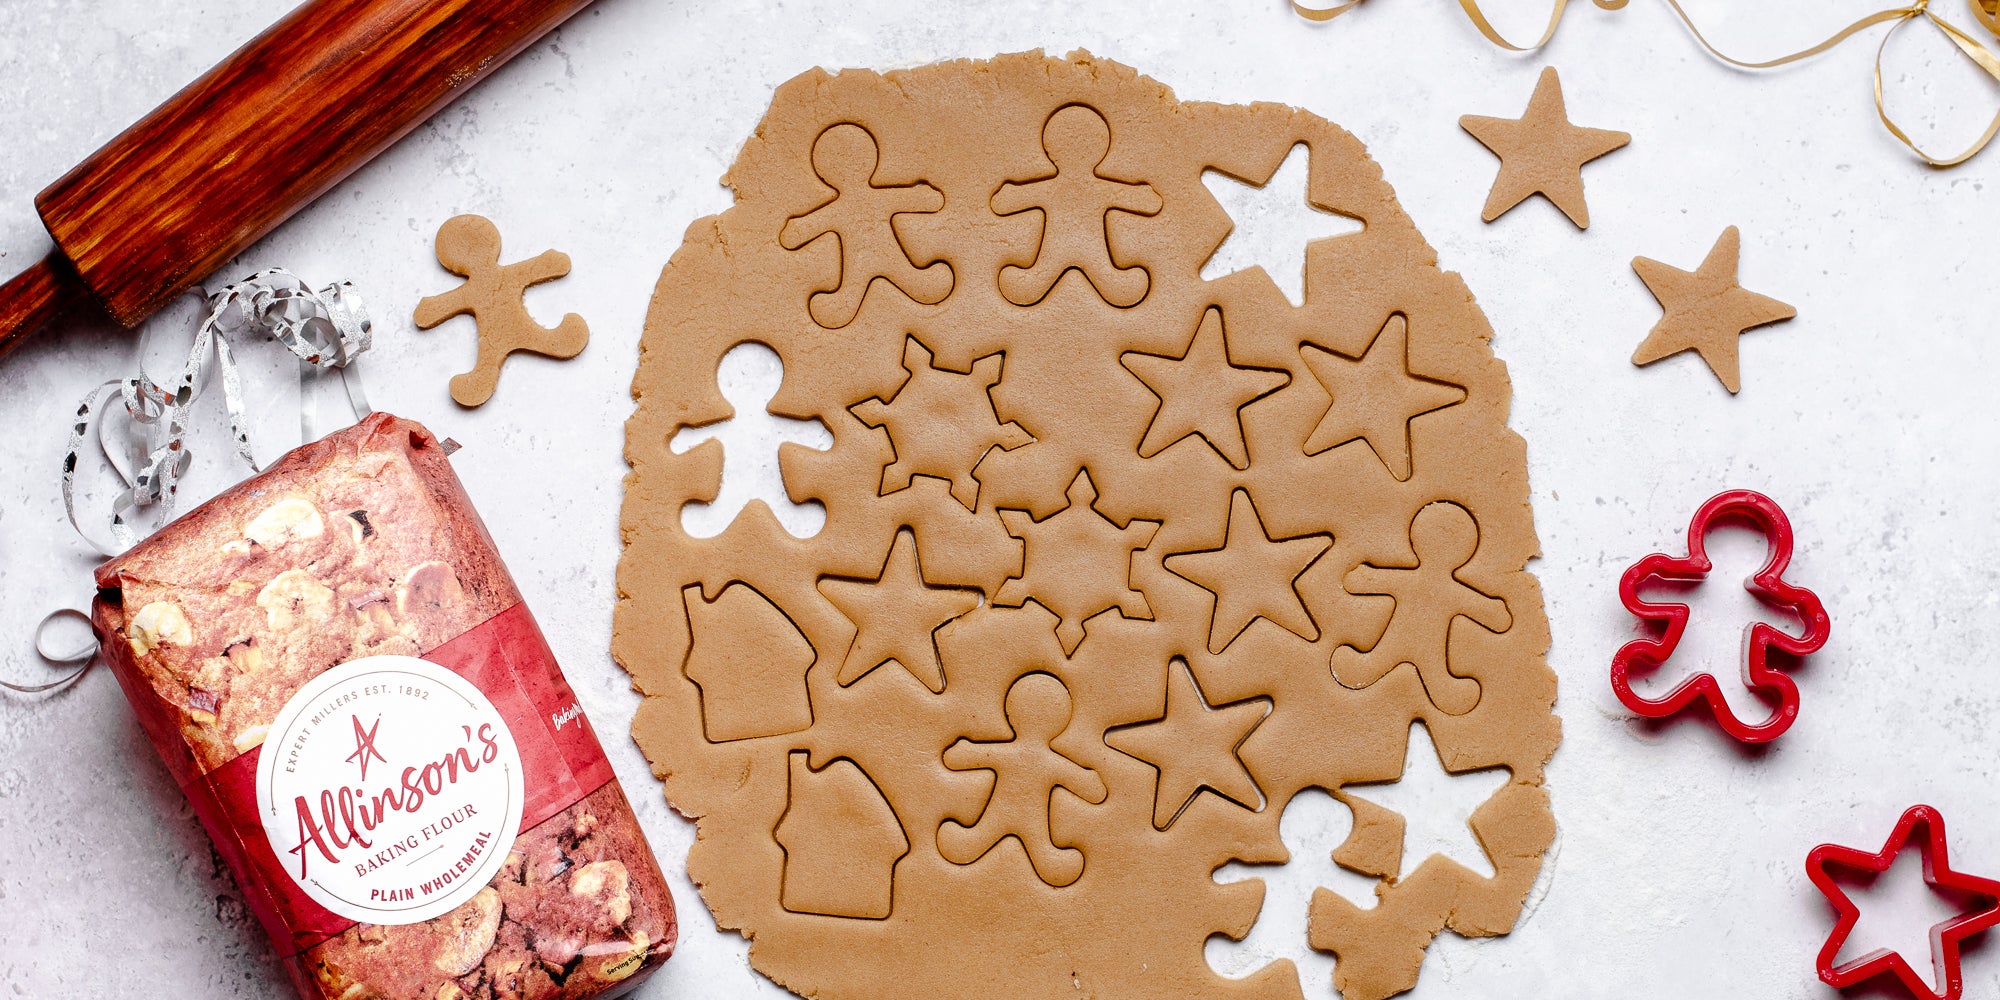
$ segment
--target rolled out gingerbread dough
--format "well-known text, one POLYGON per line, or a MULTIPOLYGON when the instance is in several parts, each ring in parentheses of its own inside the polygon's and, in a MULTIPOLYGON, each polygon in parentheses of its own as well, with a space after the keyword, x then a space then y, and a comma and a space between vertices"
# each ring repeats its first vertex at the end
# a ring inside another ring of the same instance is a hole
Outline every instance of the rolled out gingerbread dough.
POLYGON ((657 283, 635 382, 614 652, 645 697, 632 728, 677 808, 700 825, 686 864, 719 925, 752 937, 752 965, 796 993, 835 1000, 900 997, 1299 997, 1289 961, 1231 980, 1204 963, 1206 938, 1247 934, 1264 902, 1259 882, 1216 883, 1225 862, 1284 862, 1278 817, 1301 789, 1323 787, 1356 809, 1355 833, 1334 859, 1380 881, 1372 909, 1322 891, 1311 904, 1310 945, 1337 955, 1335 982, 1349 1000, 1375 1000, 1409 988, 1437 931, 1496 936, 1512 928, 1555 832, 1542 772, 1559 739, 1542 594, 1525 565, 1536 553, 1523 442, 1506 427, 1511 386, 1472 295, 1426 245, 1356 138, 1310 113, 1281 106, 1190 104, 1129 68, 1088 56, 1029 53, 887 73, 810 71, 783 85, 727 176, 735 207, 693 224, 657 283), (677 434, 735 417, 715 376, 724 354, 746 341, 769 345, 784 365, 771 416, 825 424, 832 448, 779 447, 788 502, 824 504, 824 529, 796 538, 757 500, 712 538, 683 531, 682 507, 715 500, 727 465, 770 458, 727 454, 724 434, 677 454, 677 434), (1304 305, 1295 306, 1260 267, 1205 281, 1200 271, 1235 224, 1202 182, 1207 170, 1261 186, 1300 143, 1309 151, 1308 201, 1363 226, 1306 248, 1304 305), (1441 856, 1400 867, 1401 818, 1342 789, 1399 777, 1412 720, 1425 722, 1449 771, 1507 767, 1510 779, 1471 819, 1497 874, 1488 880, 1441 856))

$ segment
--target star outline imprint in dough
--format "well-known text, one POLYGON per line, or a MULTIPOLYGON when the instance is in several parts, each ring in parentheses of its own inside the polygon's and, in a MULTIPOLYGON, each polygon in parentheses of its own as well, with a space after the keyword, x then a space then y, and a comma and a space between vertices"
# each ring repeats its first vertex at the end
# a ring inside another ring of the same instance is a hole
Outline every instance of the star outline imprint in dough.
POLYGON ((1208 591, 1213 599, 1208 651, 1219 654, 1261 617, 1309 642, 1317 641, 1321 632, 1296 589, 1296 580, 1333 546, 1331 535, 1319 533, 1284 539, 1271 539, 1247 489, 1233 490, 1224 540, 1216 548, 1169 553, 1162 562, 1168 571, 1208 591))
POLYGON ((1140 458, 1151 458, 1191 437, 1198 437, 1239 472, 1250 467, 1241 419, 1241 409, 1289 384, 1292 376, 1283 370, 1238 365, 1229 358, 1224 317, 1218 307, 1206 310, 1195 333, 1180 358, 1126 351, 1119 362, 1159 399, 1137 450, 1140 458))
POLYGON ((823 575, 816 584, 822 594, 857 630, 837 672, 836 683, 846 687, 893 659, 934 694, 943 692, 946 682, 935 633, 953 620, 979 606, 981 599, 978 589, 931 584, 924 576, 914 530, 900 527, 878 576, 872 580, 823 575))
POLYGON ((1413 474, 1412 424, 1416 418, 1465 402, 1469 393, 1463 385, 1416 373, 1411 367, 1407 316, 1399 312, 1391 315, 1359 357, 1351 357, 1310 342, 1301 343, 1301 356, 1311 374, 1332 399, 1302 446, 1306 456, 1315 456, 1358 440, 1364 441, 1397 482, 1407 482, 1413 474))
POLYGON ((1103 737, 1109 747, 1152 766, 1156 772, 1153 826, 1166 832, 1205 790, 1253 812, 1261 811, 1267 799, 1240 757, 1240 747, 1272 711, 1272 698, 1260 696, 1218 705, 1208 701, 1185 658, 1175 657, 1168 664, 1163 713, 1158 717, 1111 727, 1103 737))

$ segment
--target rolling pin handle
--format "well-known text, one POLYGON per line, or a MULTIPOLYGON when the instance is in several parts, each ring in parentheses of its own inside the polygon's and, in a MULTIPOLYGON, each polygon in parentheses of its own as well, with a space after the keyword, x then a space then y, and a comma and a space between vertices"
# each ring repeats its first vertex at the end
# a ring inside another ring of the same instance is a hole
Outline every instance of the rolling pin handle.
POLYGON ((0 358, 4 356, 61 313, 72 306, 92 302, 93 298, 59 250, 52 250, 50 254, 0 286, 0 358))

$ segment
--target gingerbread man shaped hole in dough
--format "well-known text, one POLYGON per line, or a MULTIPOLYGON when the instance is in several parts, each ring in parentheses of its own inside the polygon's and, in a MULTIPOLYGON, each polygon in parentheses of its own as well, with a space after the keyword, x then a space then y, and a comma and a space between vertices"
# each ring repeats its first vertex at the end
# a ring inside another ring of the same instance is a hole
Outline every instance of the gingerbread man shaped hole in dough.
POLYGON ((764 502, 787 532, 798 538, 814 537, 824 525, 825 509, 817 500, 794 504, 787 493, 778 459, 782 445, 793 444, 824 452, 832 446, 831 433, 819 419, 802 420, 773 415, 768 408, 783 380, 783 363, 776 353, 762 343, 748 342, 736 345, 723 356, 717 368, 718 388, 734 411, 734 416, 714 423, 683 428, 669 441, 672 452, 682 454, 713 439, 723 450, 724 469, 719 492, 713 502, 690 501, 680 509, 682 529, 695 538, 712 538, 726 529, 752 500, 764 502))

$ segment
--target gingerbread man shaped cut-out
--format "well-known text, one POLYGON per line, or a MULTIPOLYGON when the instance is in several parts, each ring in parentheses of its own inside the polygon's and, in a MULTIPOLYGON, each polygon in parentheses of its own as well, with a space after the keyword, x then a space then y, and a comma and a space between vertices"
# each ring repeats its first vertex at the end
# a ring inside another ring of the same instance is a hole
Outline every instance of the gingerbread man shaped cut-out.
POLYGON ((780 233, 780 244, 787 250, 798 250, 827 235, 833 235, 839 249, 839 269, 835 286, 815 292, 808 300, 808 311, 816 324, 829 330, 845 327, 855 319, 874 280, 881 277, 917 303, 929 305, 943 301, 953 289, 954 277, 949 263, 939 260, 919 268, 909 257, 893 222, 899 214, 933 214, 943 209, 944 197, 937 188, 922 180, 908 185, 877 185, 874 179, 881 155, 875 136, 859 125, 844 122, 824 130, 815 142, 810 156, 816 174, 836 194, 807 213, 788 220, 780 233))
POLYGON ((1363 564, 1348 573, 1343 586, 1353 596, 1390 596, 1396 603, 1382 637, 1364 654, 1347 645, 1335 651, 1332 666, 1335 677, 1353 689, 1370 686, 1402 663, 1413 664, 1434 707, 1450 715, 1463 715, 1477 706, 1482 685, 1475 679, 1451 673, 1448 663, 1450 630, 1457 618, 1465 617, 1491 632, 1505 632, 1513 623, 1505 600, 1485 594, 1458 579, 1456 573, 1473 559, 1479 544, 1479 527, 1469 511, 1455 503, 1438 500, 1420 509, 1411 523, 1410 538, 1417 565, 1406 567, 1363 564))
POLYGON ((412 318, 418 329, 430 329, 459 314, 471 314, 477 327, 478 347, 474 368, 451 379, 449 388, 455 401, 466 407, 478 407, 492 397, 503 361, 514 351, 526 351, 564 360, 581 353, 588 341, 588 328, 582 317, 570 312, 552 329, 542 327, 526 309, 524 297, 527 287, 569 275, 570 258, 555 249, 516 264, 500 265, 501 236, 492 222, 477 215, 460 215, 445 221, 434 242, 437 259, 444 268, 467 279, 459 288, 420 300, 412 318))
POLYGON ((1035 873, 1045 882, 1058 888, 1074 884, 1084 871, 1085 859, 1082 850, 1055 845, 1049 819, 1053 792, 1059 787, 1094 805, 1104 802, 1109 792, 1097 772, 1069 758, 1049 745, 1066 730, 1072 718, 1072 703, 1067 687, 1053 675, 1037 672, 1015 681, 1005 697, 1005 714, 1014 739, 996 742, 978 742, 962 738, 944 751, 944 767, 954 771, 990 770, 996 778, 985 806, 971 827, 948 819, 938 829, 939 854, 955 865, 972 865, 1010 835, 1022 844, 1035 873))
POLYGON ((1110 213, 1115 211, 1141 216, 1158 215, 1165 203, 1151 184, 1124 181, 1102 175, 1097 169, 1109 155, 1112 138, 1108 122, 1093 107, 1071 104, 1058 110, 1044 123, 1043 146, 1055 173, 1027 181, 1004 183, 989 201, 996 216, 1009 216, 1036 209, 1043 213, 1043 227, 1037 255, 1028 267, 1005 265, 998 274, 1002 295, 1015 305, 1030 306, 1043 300, 1067 271, 1078 270, 1106 302, 1122 308, 1138 304, 1150 288, 1150 274, 1143 266, 1121 267, 1113 261, 1109 230, 1110 213))

